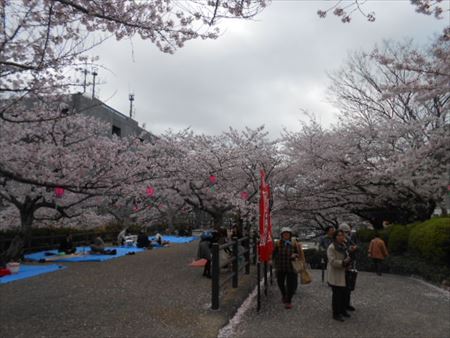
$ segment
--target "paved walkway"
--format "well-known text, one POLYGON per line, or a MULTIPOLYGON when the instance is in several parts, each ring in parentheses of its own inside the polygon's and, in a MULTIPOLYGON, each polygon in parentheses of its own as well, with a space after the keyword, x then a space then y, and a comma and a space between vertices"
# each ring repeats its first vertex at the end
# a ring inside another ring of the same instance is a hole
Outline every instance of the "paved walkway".
POLYGON ((249 309, 240 319, 240 324, 231 327, 223 336, 236 337, 306 337, 310 338, 341 337, 373 338, 378 337, 407 337, 450 338, 450 293, 418 280, 406 277, 386 274, 380 277, 370 273, 359 273, 356 290, 352 294, 352 302, 356 309, 351 318, 342 323, 331 319, 331 290, 327 285, 320 282, 320 272, 316 270, 313 274, 314 280, 312 284, 300 287, 293 301, 294 308, 290 310, 285 310, 281 301, 278 289, 275 282, 269 290, 268 298, 263 297, 262 309, 258 315, 255 309, 255 300, 251 303, 249 309))
POLYGON ((221 311, 210 310, 210 280, 202 277, 202 270, 187 266, 196 255, 198 241, 187 244, 175 244, 169 248, 153 250, 104 262, 78 263, 65 263, 67 269, 3 285, 0 285, 0 337, 188 337, 217 337, 220 328, 226 324, 252 289, 250 277, 244 278, 244 287, 237 289, 229 289, 221 298, 221 311))
MULTIPOLYGON (((203 278, 200 270, 188 266, 196 252, 198 242, 181 244, 165 249, 160 249, 99 263, 67 263, 67 269, 0 286, 0 337, 18 337, 216 337, 246 298, 255 282, 248 277, 244 279, 244 287, 237 290, 229 288, 221 298, 221 309, 217 311, 210 310, 210 280, 203 278)), ((255 300, 247 299, 245 306, 249 307, 245 314, 236 316, 232 322, 238 322, 222 332, 222 337, 306 337, 310 338, 347 337, 406 337, 450 338, 450 296, 447 292, 415 279, 387 274, 379 277, 374 274, 360 273, 352 301, 357 310, 347 322, 341 323, 331 320, 331 290, 320 279, 320 271, 313 271, 314 280, 311 285, 299 287, 292 310, 284 310, 275 284, 270 288, 268 297, 263 299, 261 312, 257 315, 255 300)))

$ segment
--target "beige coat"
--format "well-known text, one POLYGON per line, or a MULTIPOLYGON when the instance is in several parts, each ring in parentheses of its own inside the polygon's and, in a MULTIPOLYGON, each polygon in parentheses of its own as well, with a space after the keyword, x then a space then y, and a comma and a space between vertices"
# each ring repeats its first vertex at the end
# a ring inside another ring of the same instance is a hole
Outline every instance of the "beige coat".
POLYGON ((346 287, 345 274, 345 269, 343 266, 343 261, 345 257, 344 253, 338 252, 335 248, 334 243, 329 245, 327 252, 328 261, 327 268, 327 280, 330 285, 346 287))

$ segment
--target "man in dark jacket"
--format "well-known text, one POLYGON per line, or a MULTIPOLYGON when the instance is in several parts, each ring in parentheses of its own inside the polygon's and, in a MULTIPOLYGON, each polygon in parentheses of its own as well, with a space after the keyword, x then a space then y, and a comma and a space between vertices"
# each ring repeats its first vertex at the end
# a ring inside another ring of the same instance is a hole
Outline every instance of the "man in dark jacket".
POLYGON ((76 247, 74 247, 72 236, 73 235, 69 234, 60 242, 60 246, 59 247, 58 252, 63 252, 67 254, 72 254, 76 252, 76 247))
POLYGON ((137 239, 137 247, 140 248, 145 248, 152 249, 152 246, 150 241, 147 235, 144 231, 141 231, 138 236, 137 239))

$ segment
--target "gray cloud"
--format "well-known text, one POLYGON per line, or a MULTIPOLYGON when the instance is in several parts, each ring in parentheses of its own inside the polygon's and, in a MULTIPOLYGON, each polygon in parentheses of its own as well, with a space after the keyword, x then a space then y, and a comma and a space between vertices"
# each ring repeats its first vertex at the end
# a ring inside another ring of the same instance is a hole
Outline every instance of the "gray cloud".
POLYGON ((123 113, 128 113, 128 92, 133 89, 135 95, 136 118, 140 123, 145 122, 148 130, 158 134, 169 128, 176 130, 191 127, 197 132, 218 133, 231 126, 236 128, 266 125, 273 137, 277 137, 283 127, 293 130, 298 127, 298 120, 303 118, 300 108, 315 112, 324 125, 334 121, 336 110, 324 101, 328 82, 326 72, 336 69, 343 64, 348 52, 354 50, 368 50, 384 39, 400 39, 411 37, 422 43, 441 31, 446 22, 415 13, 409 2, 367 2, 365 9, 376 11, 377 21, 371 24, 357 14, 351 24, 343 24, 336 18, 331 16, 325 20, 317 17, 316 10, 328 6, 330 2, 314 1, 275 1, 262 14, 252 21, 223 21, 223 34, 219 39, 212 41, 196 41, 189 43, 174 55, 161 54, 151 43, 134 38, 132 44, 128 41, 108 41, 96 50, 102 63, 115 73, 101 71, 100 77, 107 83, 100 88, 100 98, 123 113))

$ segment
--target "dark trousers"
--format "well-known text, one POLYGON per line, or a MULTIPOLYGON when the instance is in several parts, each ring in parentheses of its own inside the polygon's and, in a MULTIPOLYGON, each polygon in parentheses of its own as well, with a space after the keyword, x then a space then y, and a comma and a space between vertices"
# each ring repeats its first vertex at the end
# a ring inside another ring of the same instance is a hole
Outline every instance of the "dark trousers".
POLYGON ((331 285, 332 291, 332 308, 333 316, 337 316, 343 314, 346 310, 346 296, 347 292, 350 293, 350 291, 345 287, 343 287, 331 285))
POLYGON ((297 273, 293 272, 276 271, 277 283, 283 297, 286 301, 287 303, 291 303, 292 297, 296 291, 298 283, 297 280, 297 273))
POLYGON ((383 260, 375 258, 373 258, 374 269, 377 274, 377 275, 381 275, 382 273, 382 264, 383 260))
POLYGON ((351 290, 346 287, 345 286, 343 293, 344 307, 344 311, 351 305, 350 302, 351 294, 351 290))

